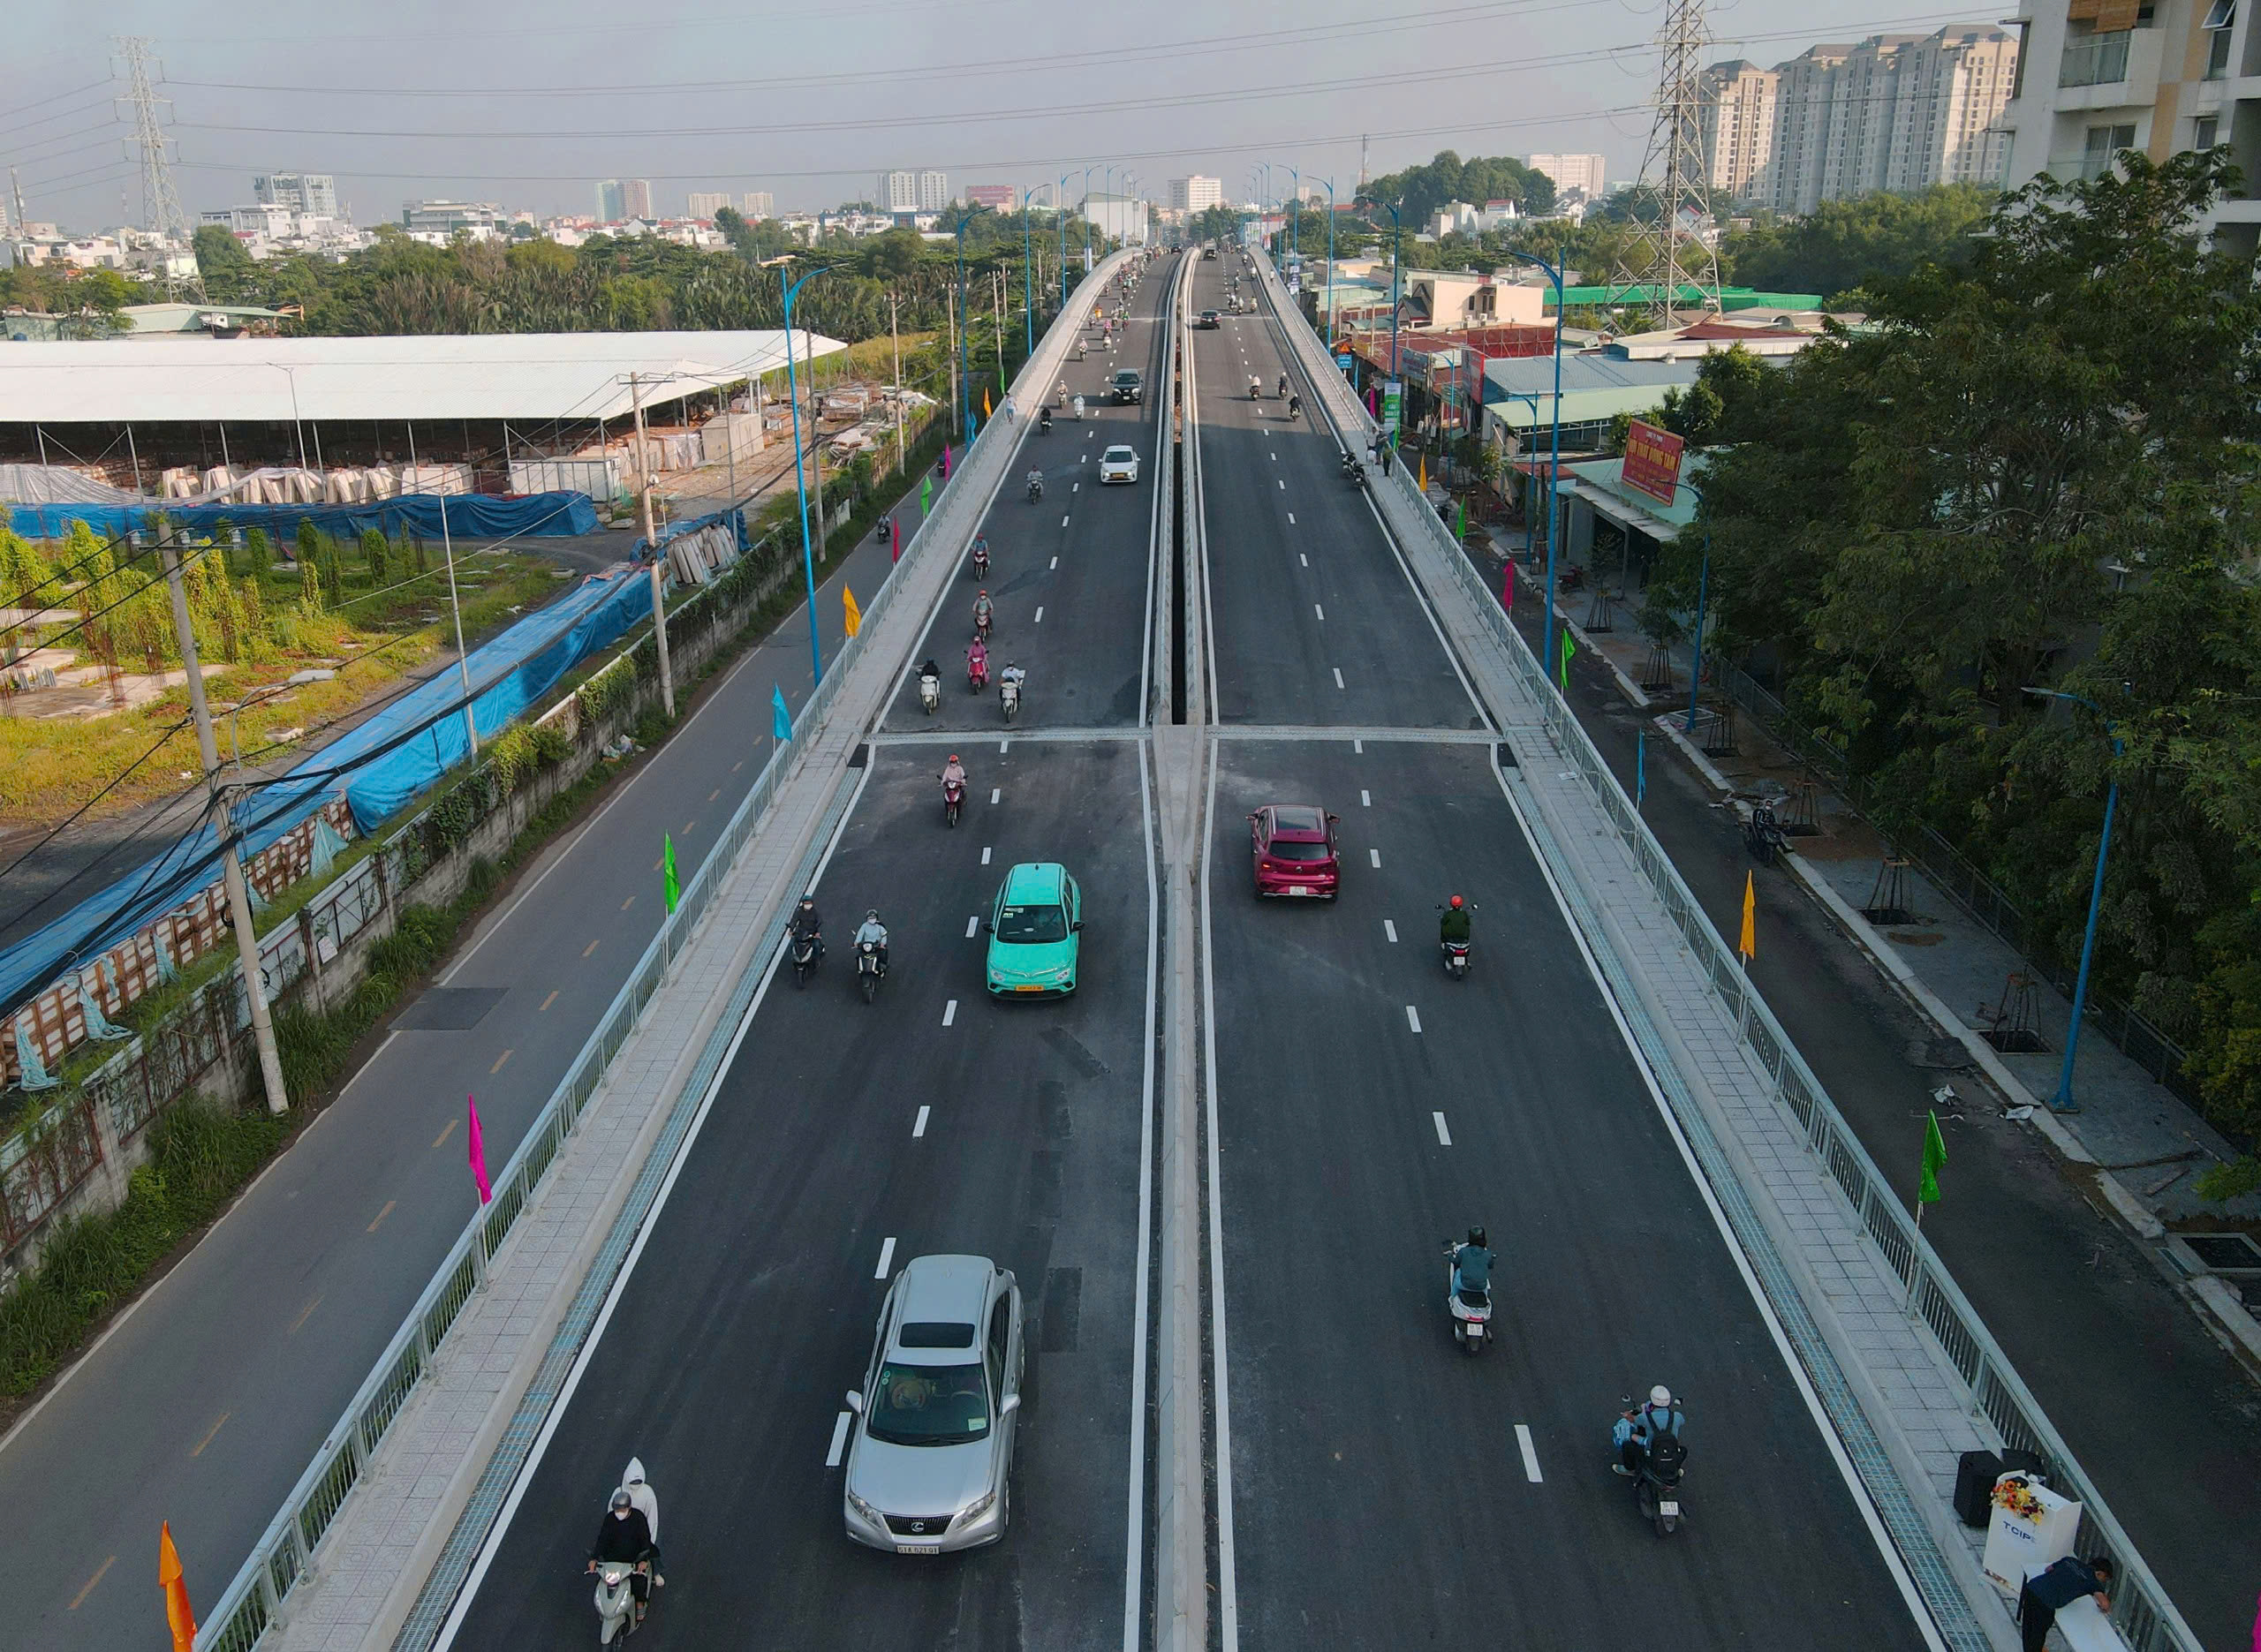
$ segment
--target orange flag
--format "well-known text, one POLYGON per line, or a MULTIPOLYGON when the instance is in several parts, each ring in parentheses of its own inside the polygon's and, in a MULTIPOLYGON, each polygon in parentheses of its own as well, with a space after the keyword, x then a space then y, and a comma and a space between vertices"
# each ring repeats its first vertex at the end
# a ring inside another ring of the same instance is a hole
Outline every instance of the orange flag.
POLYGON ((849 637, 854 637, 859 633, 861 618, 859 607, 851 591, 843 585, 843 590, 844 633, 849 637))
POLYGON ((1425 494, 1426 486, 1425 465, 1425 455, 1424 454, 1419 462, 1419 474, 1418 483, 1418 490, 1425 494))
POLYGON ((1755 888, 1752 874, 1747 871, 1738 949, 1747 964, 1755 955, 1755 888))
POLYGON ((193 1652, 196 1627, 178 1555, 167 1522, 161 1523, 160 1567, 159 1572, 174 1652, 193 1652))

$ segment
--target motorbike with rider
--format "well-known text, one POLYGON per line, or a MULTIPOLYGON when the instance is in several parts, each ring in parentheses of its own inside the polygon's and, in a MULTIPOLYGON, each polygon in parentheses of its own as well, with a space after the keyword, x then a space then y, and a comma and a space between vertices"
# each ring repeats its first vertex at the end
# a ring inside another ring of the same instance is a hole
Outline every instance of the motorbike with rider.
POLYGON ((1637 1409, 1623 1410, 1613 1426, 1612 1440, 1619 1453, 1612 1471, 1634 1481, 1637 1507, 1642 1517, 1652 1522, 1660 1537, 1671 1534, 1683 1516, 1681 1488, 1685 1471, 1684 1412, 1668 1387, 1660 1384, 1651 1389, 1647 1400, 1637 1409))
POLYGON ((1464 977, 1469 966, 1471 936, 1471 916, 1474 909, 1460 894, 1455 893, 1440 910, 1439 939, 1443 965, 1448 976, 1456 979, 1464 977))
POLYGON ((854 937, 859 987, 867 1004, 873 1001, 879 985, 887 974, 889 964, 889 940, 888 932, 875 908, 868 909, 854 937))
POLYGON ((805 987, 824 954, 821 918, 813 895, 805 894, 798 901, 789 921, 790 950, 798 987, 805 987))
POLYGON ((994 624, 994 604, 985 587, 979 590, 972 605, 972 617, 976 632, 985 642, 991 637, 994 624))

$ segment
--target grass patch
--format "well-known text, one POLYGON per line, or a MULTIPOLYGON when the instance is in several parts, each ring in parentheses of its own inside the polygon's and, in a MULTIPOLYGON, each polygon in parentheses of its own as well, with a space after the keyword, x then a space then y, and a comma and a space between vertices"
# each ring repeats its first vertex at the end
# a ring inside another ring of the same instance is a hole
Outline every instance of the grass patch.
POLYGON ((0 1394, 23 1395, 46 1378, 73 1352, 89 1328, 140 1287, 149 1270, 219 1211, 270 1157, 289 1133, 293 1121, 258 1112, 238 1113, 200 1098, 178 1103, 152 1125, 152 1157, 132 1173, 127 1199, 113 1211, 63 1219, 45 1249, 40 1266, 0 1296, 0 1394))

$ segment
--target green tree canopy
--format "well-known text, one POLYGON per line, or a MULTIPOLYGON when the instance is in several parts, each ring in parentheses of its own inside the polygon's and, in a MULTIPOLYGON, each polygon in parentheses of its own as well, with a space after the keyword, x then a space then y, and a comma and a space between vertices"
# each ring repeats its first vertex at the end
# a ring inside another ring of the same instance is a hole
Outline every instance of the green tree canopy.
POLYGON ((1737 284, 1764 290, 1834 295, 1888 287, 1909 278, 1927 263, 1955 268, 1968 261, 1974 237, 1985 227, 1997 192, 1974 185, 1948 185, 1911 194, 1876 193, 1852 200, 1826 201, 1804 218, 1762 223, 1725 237, 1721 247, 1723 277, 1737 284))

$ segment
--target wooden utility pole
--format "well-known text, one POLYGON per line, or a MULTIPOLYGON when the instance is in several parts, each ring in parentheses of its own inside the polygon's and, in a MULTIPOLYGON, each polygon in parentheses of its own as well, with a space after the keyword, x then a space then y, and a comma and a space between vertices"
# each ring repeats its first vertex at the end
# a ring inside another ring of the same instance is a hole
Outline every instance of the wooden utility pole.
POLYGON ((271 1114, 282 1114, 289 1106, 261 965, 248 888, 241 866, 238 841, 227 794, 220 781, 221 768, 172 530, 165 529, 160 550, 185 668, 185 675, 215 826, 222 844, 223 881, 243 977, 267 1106, 271 1114))

